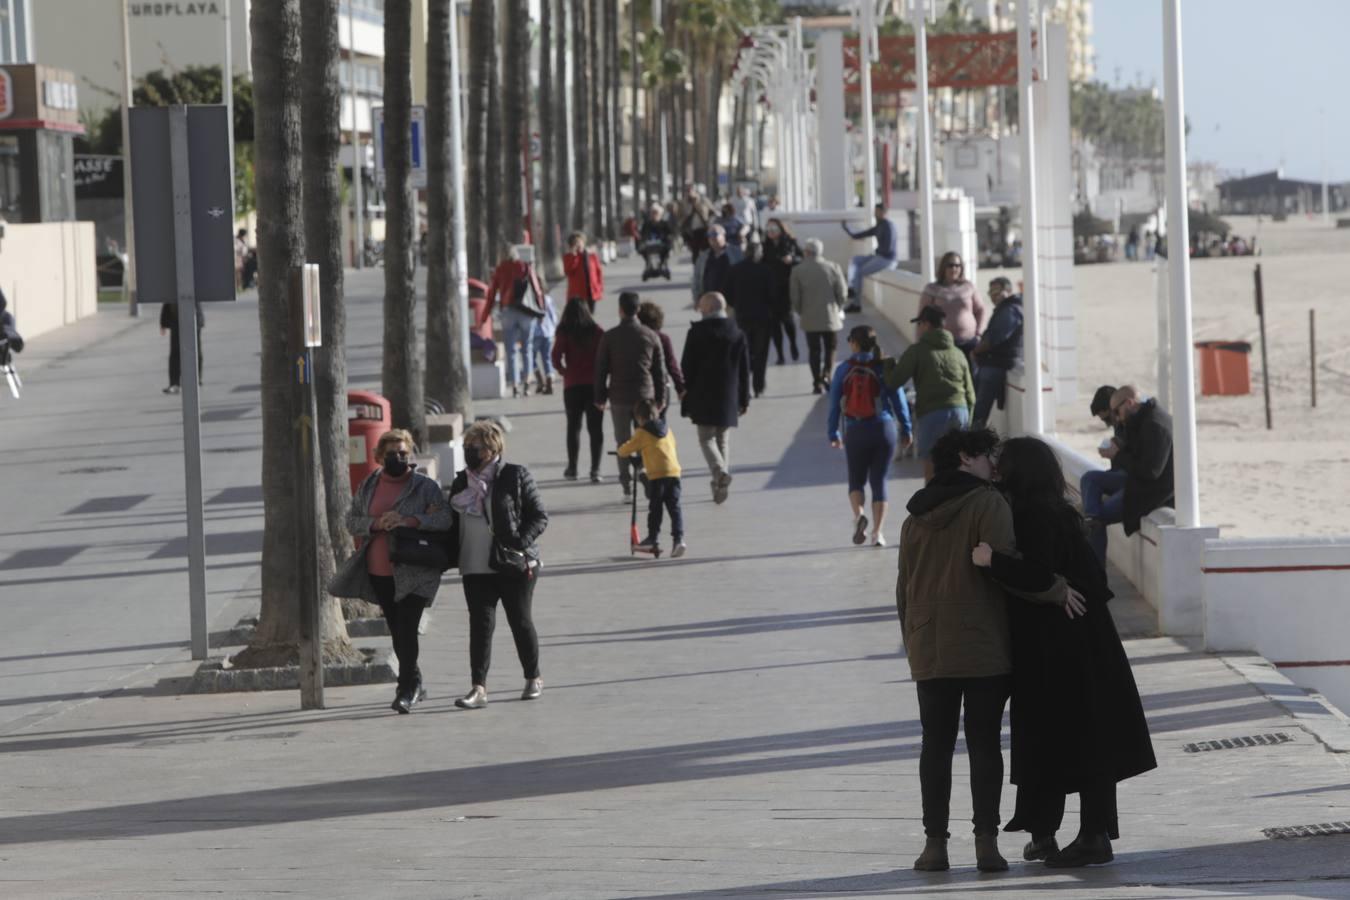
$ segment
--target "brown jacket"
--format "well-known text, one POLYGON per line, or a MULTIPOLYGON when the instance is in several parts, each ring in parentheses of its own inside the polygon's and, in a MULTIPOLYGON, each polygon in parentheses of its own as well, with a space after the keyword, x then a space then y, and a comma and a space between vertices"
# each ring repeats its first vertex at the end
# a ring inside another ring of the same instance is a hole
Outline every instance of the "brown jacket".
POLYGON ((604 333, 597 350, 594 383, 594 402, 598 404, 611 403, 616 407, 630 407, 640 399, 654 399, 659 406, 664 406, 666 377, 663 349, 657 334, 644 326, 634 317, 621 319, 619 324, 604 333))
MULTIPOLYGON (((1011 672, 1011 653, 1005 589, 971 561, 972 548, 984 541, 996 551, 1015 554, 1014 526, 1010 505, 993 485, 963 472, 941 473, 909 500, 910 514, 902 526, 896 596, 904 643, 913 679, 999 676, 1011 672)), ((1062 578, 1046 593, 1027 597, 1042 602, 1061 602, 1065 584, 1062 578)))

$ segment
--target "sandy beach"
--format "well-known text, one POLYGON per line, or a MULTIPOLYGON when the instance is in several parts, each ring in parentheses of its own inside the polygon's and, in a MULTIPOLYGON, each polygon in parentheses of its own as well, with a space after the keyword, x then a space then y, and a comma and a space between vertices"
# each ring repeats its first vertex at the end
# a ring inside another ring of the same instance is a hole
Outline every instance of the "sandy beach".
MULTIPOLYGON (((1257 236, 1261 256, 1192 260, 1194 338, 1251 342, 1252 394, 1234 397, 1201 397, 1197 378, 1201 511, 1204 522, 1220 526, 1225 537, 1350 535, 1346 512, 1350 505, 1350 423, 1345 405, 1350 396, 1350 307, 1344 297, 1350 289, 1350 230, 1324 226, 1318 218, 1277 223, 1252 217, 1227 218, 1243 237, 1257 236), (1266 430, 1253 270, 1260 262, 1264 275, 1273 429, 1266 430), (1311 408, 1308 311, 1317 310, 1317 409, 1311 408)), ((1155 277, 1150 262, 1079 265, 1075 270, 1078 335, 1079 404, 1060 410, 1057 423, 1061 440, 1094 457, 1105 428, 1088 415, 1089 400, 1097 385, 1133 383, 1150 392, 1156 388, 1155 277)), ((982 289, 993 272, 979 274, 982 289)))

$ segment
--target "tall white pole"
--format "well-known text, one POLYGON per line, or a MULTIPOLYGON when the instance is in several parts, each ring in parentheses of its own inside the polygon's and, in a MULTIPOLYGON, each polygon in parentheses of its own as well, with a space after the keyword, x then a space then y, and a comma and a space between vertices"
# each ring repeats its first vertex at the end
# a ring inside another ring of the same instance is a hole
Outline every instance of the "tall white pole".
MULTIPOLYGON (((656 111, 659 151, 659 175, 658 194, 664 199, 668 194, 667 182, 669 177, 668 166, 669 166, 667 141, 666 119, 659 98, 656 111)), ((659 28, 663 21, 663 7, 662 0, 652 0, 652 18, 653 26, 659 28)), ((658 99, 660 92, 658 88, 658 99)))
POLYGON ((222 101, 226 108, 227 124, 227 137, 231 174, 231 215, 235 216, 235 189, 234 182, 235 172, 234 153, 235 149, 234 128, 234 110, 232 85, 233 79, 233 64, 231 10, 234 0, 223 0, 224 52, 222 67, 222 101))
POLYGON ((349 99, 351 110, 351 120, 350 141, 352 156, 353 222, 353 253, 352 266, 357 269, 364 268, 364 243, 363 155, 360 141, 357 109, 354 14, 354 3, 348 2, 348 51, 349 99))
POLYGON ((861 93, 861 109, 864 150, 864 208, 870 212, 877 203, 875 168, 875 138, 871 70, 872 64, 876 61, 873 56, 874 44, 877 39, 875 19, 874 0, 862 0, 862 18, 859 45, 859 62, 861 93))
POLYGON ((1021 220, 1023 236, 1022 259, 1024 326, 1025 406, 1022 426, 1027 433, 1035 435, 1044 433, 1042 351, 1040 305, 1038 274, 1039 265, 1035 135, 1034 130, 1034 74, 1036 59, 1033 55, 1033 2, 1024 0, 1018 4, 1019 129, 1021 138, 1021 220))
POLYGON ((1198 527, 1201 521, 1198 482, 1198 468, 1193 361, 1187 179, 1182 56, 1181 0, 1162 0, 1164 32, 1168 271, 1170 277, 1171 323, 1173 448, 1175 464, 1175 503, 1177 526, 1198 527))
POLYGON ((929 99, 927 37, 927 0, 916 0, 913 8, 916 48, 916 58, 918 173, 920 184, 920 226, 921 272, 926 282, 936 281, 935 266, 933 191, 933 171, 929 99))
POLYGON ((455 287, 455 300, 462 326, 459 330, 460 350, 459 359, 463 361, 464 370, 460 373, 464 384, 471 385, 470 320, 466 239, 465 198, 463 167, 461 105, 460 46, 458 34, 459 2, 455 0, 452 4, 449 26, 451 99, 449 113, 450 173, 453 210, 451 223, 454 252, 454 265, 452 275, 455 287))
POLYGON ((123 151, 124 229, 124 250, 126 257, 123 276, 123 293, 130 317, 139 317, 139 309, 135 280, 135 242, 133 212, 133 190, 130 145, 129 111, 133 100, 128 1, 122 0, 121 5, 122 67, 122 115, 121 119, 123 151))

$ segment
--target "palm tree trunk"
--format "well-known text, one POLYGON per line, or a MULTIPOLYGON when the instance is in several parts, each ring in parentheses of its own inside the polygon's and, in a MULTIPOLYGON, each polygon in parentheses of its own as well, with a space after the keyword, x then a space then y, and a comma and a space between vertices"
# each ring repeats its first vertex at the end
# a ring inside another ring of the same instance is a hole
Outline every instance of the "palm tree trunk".
POLYGON ((352 551, 352 542, 343 524, 351 501, 347 443, 344 276, 342 250, 342 208, 339 169, 340 130, 339 29, 337 0, 315 0, 302 5, 302 48, 300 76, 302 87, 302 168, 305 241, 309 261, 319 263, 323 346, 314 352, 317 415, 328 541, 319 557, 325 583, 337 562, 344 561, 352 551))
POLYGON ((592 59, 595 75, 593 90, 597 120, 598 175, 602 214, 598 225, 600 237, 612 239, 612 221, 614 208, 612 160, 611 150, 614 140, 610 115, 609 95, 611 86, 611 73, 608 54, 609 38, 607 1, 592 4, 595 26, 592 38, 592 46, 595 53, 592 59))
POLYGON ((609 146, 611 163, 610 170, 610 181, 613 204, 610 219, 610 240, 617 240, 620 235, 620 226, 626 212, 630 211, 623 204, 621 192, 621 155, 622 131, 621 102, 622 71, 619 53, 619 37, 620 21, 618 0, 606 0, 607 35, 609 43, 607 57, 609 76, 608 113, 612 140, 609 146))
POLYGON ((450 64, 450 17, 455 14, 453 0, 429 0, 427 49, 427 235, 426 362, 425 393, 450 411, 466 413, 471 405, 470 387, 462 375, 467 369, 466 360, 462 359, 462 334, 470 325, 462 319, 451 276, 450 234, 451 230, 450 104, 459 102, 458 86, 452 83, 450 64))
POLYGON ((487 94, 485 160, 484 174, 488 198, 484 223, 487 234, 487 263, 484 270, 485 275, 490 273, 497 263, 505 236, 503 232, 505 205, 502 187, 504 168, 502 138, 502 115, 499 44, 501 33, 500 19, 497 14, 496 0, 489 7, 489 20, 484 27, 490 29, 491 39, 488 45, 486 64, 489 81, 487 94))
POLYGON ((539 72, 539 116, 542 157, 540 170, 542 201, 539 207, 542 221, 536 228, 536 240, 540 247, 542 258, 541 272, 549 283, 563 278, 559 249, 556 195, 561 189, 556 174, 556 112, 561 110, 555 104, 554 71, 551 51, 555 42, 554 0, 541 0, 539 72))
POLYGON ((422 368, 415 319, 413 208, 416 198, 411 186, 411 0, 385 0, 384 110, 386 193, 386 214, 384 324, 382 382, 383 392, 390 402, 393 426, 409 429, 419 447, 425 444, 426 434, 422 368))
POLYGON ((529 116, 528 93, 530 50, 528 0, 506 0, 504 21, 505 31, 503 72, 502 160, 505 172, 502 184, 503 212, 502 231, 508 243, 517 244, 523 241, 523 225, 526 203, 524 184, 529 116))
POLYGON ((587 211, 591 201, 591 172, 590 163, 592 144, 590 125, 591 108, 587 72, 587 24, 585 3, 581 0, 570 3, 572 20, 573 112, 574 180, 574 200, 572 222, 574 230, 586 230, 590 219, 587 211))
POLYGON ((640 218, 641 212, 651 201, 650 192, 644 197, 639 194, 639 172, 643 172, 643 163, 645 134, 641 126, 642 121, 639 111, 641 62, 638 54, 639 38, 637 2, 630 2, 628 6, 629 16, 630 64, 631 93, 630 98, 631 107, 630 176, 635 204, 640 218))
POLYGON ((494 39, 490 25, 493 0, 472 0, 470 11, 468 89, 468 118, 466 132, 466 169, 465 188, 468 226, 466 236, 469 275, 486 280, 491 270, 487 237, 483 228, 474 226, 486 222, 489 202, 485 170, 485 153, 487 134, 487 100, 492 82, 487 62, 490 45, 494 39))
MULTIPOLYGON (((560 0, 548 0, 551 4, 556 3, 557 9, 553 96, 557 114, 552 146, 555 195, 553 202, 553 214, 561 253, 562 231, 571 227, 569 213, 574 209, 575 193, 571 181, 573 169, 572 161, 573 141, 569 139, 574 118, 573 111, 575 107, 573 96, 568 90, 568 48, 571 34, 569 4, 560 0)), ((550 272, 550 277, 562 278, 560 269, 556 274, 550 272)))
MULTIPOLYGON (((294 403, 289 348, 290 308, 289 283, 291 270, 304 262, 301 148, 301 17, 299 0, 279 0, 254 7, 251 20, 252 62, 258 81, 254 93, 255 174, 258 213, 260 372, 263 424, 261 485, 263 494, 264 520, 259 624, 248 646, 232 659, 239 668, 297 664, 299 635, 298 573, 294 563, 298 494, 292 463, 292 433, 299 412, 294 403)), ((349 661, 351 649, 340 612, 333 598, 325 597, 321 618, 326 659, 349 661)), ((319 472, 315 473, 315 490, 322 491, 319 472)))
POLYGON ((603 76, 599 37, 603 26, 600 14, 599 0, 588 0, 586 56, 590 73, 587 98, 590 127, 588 150, 596 161, 589 187, 591 193, 590 228, 597 239, 603 239, 605 234, 606 210, 605 186, 608 166, 606 162, 604 130, 603 76))

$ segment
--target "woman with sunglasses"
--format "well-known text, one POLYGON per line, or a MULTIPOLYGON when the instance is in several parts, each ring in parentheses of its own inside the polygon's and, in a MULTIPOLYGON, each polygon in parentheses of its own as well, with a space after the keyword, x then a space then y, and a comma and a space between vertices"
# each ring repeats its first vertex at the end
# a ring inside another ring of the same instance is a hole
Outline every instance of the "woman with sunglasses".
POLYGON ((938 265, 937 280, 926 285, 921 294, 919 311, 928 306, 938 306, 945 314, 945 329, 952 333, 956 346, 964 352, 973 372, 975 365, 972 353, 983 333, 988 313, 987 307, 975 285, 965 278, 964 263, 957 252, 946 252, 938 265))

